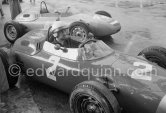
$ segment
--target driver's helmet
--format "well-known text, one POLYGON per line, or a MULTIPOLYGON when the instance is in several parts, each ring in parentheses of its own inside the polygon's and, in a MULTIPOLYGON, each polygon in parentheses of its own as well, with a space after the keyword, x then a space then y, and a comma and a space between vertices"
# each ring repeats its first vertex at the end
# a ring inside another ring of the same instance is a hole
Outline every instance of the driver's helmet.
POLYGON ((68 29, 68 25, 65 23, 61 21, 57 21, 53 23, 51 28, 51 32, 56 33, 60 32, 60 31, 68 29))
POLYGON ((49 31, 48 37, 49 35, 49 41, 53 43, 61 43, 63 45, 65 39, 67 39, 69 33, 67 24, 63 22, 59 21, 55 22, 54 22, 51 27, 49 31))

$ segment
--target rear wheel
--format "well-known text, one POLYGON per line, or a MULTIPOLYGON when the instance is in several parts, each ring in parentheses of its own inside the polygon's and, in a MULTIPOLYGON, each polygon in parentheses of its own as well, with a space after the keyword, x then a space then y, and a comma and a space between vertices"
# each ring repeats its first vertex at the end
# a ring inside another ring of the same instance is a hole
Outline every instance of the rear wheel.
POLYGON ((9 68, 10 66, 7 59, 8 58, 7 54, 4 50, 0 49, 0 57, 2 60, 2 62, 4 66, 7 77, 10 89, 11 87, 12 89, 15 85, 17 81, 18 77, 19 76, 14 76, 10 75, 9 68))
POLYGON ((87 40, 88 39, 88 35, 90 31, 90 30, 87 24, 81 21, 76 21, 78 22, 73 22, 69 27, 69 31, 71 36, 73 36, 77 38, 76 41, 81 42, 83 42, 87 40))
POLYGON ((98 11, 94 13, 97 14, 109 17, 111 18, 112 17, 108 12, 104 11, 98 11))
POLYGON ((139 53, 138 55, 141 55, 148 60, 148 61, 153 62, 166 69, 166 49, 158 46, 152 46, 147 48, 146 48, 139 53))
POLYGON ((4 26, 4 34, 7 40, 11 43, 13 43, 19 38, 23 35, 23 28, 19 23, 12 21, 7 22, 4 26))
POLYGON ((102 84, 98 82, 92 81, 86 81, 77 85, 74 90, 71 94, 70 99, 70 108, 73 113, 120 113, 120 108, 118 103, 114 95, 102 84))

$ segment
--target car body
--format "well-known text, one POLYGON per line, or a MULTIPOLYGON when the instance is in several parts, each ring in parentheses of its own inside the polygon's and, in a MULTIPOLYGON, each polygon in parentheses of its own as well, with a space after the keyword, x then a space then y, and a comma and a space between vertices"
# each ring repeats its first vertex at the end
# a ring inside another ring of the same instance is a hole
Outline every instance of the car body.
MULTIPOLYGON (((95 52, 96 56, 85 52, 84 49, 87 49, 91 43, 85 43, 83 47, 77 48, 67 48, 67 51, 62 51, 65 49, 56 49, 56 45, 46 41, 47 35, 47 30, 35 30, 29 32, 22 37, 15 41, 14 45, 7 49, 3 49, 6 53, 10 54, 15 61, 14 61, 25 74, 39 81, 52 86, 58 89, 67 93, 71 93, 73 88, 78 84, 84 81, 89 81, 91 80, 96 81, 106 86, 109 93, 113 92, 113 94, 116 98, 122 111, 129 113, 166 113, 165 105, 166 107, 166 74, 165 70, 141 58, 129 56, 119 52, 112 49, 102 41, 98 40, 93 43, 99 51, 95 52), (39 73, 36 71, 40 71, 39 73)), ((13 69, 12 67, 8 70, 13 69)))
MULTIPOLYGON (((118 32, 120 30, 120 26, 119 22, 111 18, 105 17, 107 16, 100 15, 94 14, 96 15, 82 14, 75 14, 77 15, 66 16, 68 17, 63 17, 59 20, 66 22, 67 25, 68 23, 68 27, 71 23, 81 20, 88 24, 92 32, 97 36, 104 36, 111 35, 118 32)), ((45 14, 39 14, 27 13, 23 13, 19 15, 15 18, 15 21, 24 26, 27 28, 26 31, 30 31, 31 30, 45 28, 43 27, 48 26, 55 22, 58 18, 58 14, 51 13, 45 14), (26 15, 29 16, 29 17, 24 16, 26 15)))
MULTIPOLYGON (((121 27, 119 22, 111 17, 106 16, 98 14, 77 14, 71 15, 71 12, 67 11, 69 10, 69 6, 65 12, 48 12, 47 7, 45 8, 41 8, 40 11, 37 9, 33 9, 26 11, 25 11, 20 14, 13 20, 6 23, 4 27, 4 32, 6 39, 12 43, 18 38, 30 31, 35 29, 39 29, 50 26, 52 24, 57 21, 62 21, 66 23, 66 25, 70 26, 73 22, 82 22, 82 24, 85 24, 86 28, 85 32, 91 32, 97 37, 99 37, 111 35, 116 33, 120 31, 121 27), (11 31, 10 29, 11 27, 11 31)), ((75 26, 79 26, 80 24, 79 25, 75 25, 75 26)), ((44 3, 46 2, 41 2, 44 3)), ((83 27, 82 25, 81 28, 83 27)))

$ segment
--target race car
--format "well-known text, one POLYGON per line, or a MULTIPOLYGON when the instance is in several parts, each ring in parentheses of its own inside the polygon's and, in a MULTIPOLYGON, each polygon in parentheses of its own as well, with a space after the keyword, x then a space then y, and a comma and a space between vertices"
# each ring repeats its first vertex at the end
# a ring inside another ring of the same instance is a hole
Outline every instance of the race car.
POLYGON ((6 69, 6 74, 11 88, 14 86, 20 74, 20 77, 22 73, 28 77, 49 85, 54 87, 60 90, 70 94, 70 100, 69 102, 72 113, 123 113, 121 112, 130 113, 166 113, 166 71, 162 68, 149 62, 141 57, 133 57, 114 50, 111 48, 101 40, 89 39, 81 43, 78 47, 62 46, 59 44, 53 43, 48 41, 48 31, 43 29, 41 30, 37 29, 29 32, 20 38, 16 40, 12 46, 8 47, 4 47, 0 49, 0 56, 6 69))
POLYGON ((10 43, 14 43, 18 38, 22 36, 26 33, 30 31, 35 29, 39 29, 43 28, 48 27, 53 23, 57 21, 62 21, 66 23, 69 27, 69 28, 71 35, 78 36, 85 39, 87 36, 88 32, 92 32, 95 36, 95 37, 99 37, 108 36, 116 33, 120 31, 121 27, 120 23, 116 20, 114 20, 108 12, 104 11, 98 11, 94 13, 96 14, 79 14, 71 15, 71 13, 69 11, 70 7, 67 8, 65 12, 58 12, 60 11, 53 12, 49 12, 47 8, 46 4, 43 0, 41 3, 41 7, 39 13, 37 9, 32 10, 28 11, 25 11, 20 14, 13 20, 7 22, 4 26, 4 34, 6 38, 10 43))

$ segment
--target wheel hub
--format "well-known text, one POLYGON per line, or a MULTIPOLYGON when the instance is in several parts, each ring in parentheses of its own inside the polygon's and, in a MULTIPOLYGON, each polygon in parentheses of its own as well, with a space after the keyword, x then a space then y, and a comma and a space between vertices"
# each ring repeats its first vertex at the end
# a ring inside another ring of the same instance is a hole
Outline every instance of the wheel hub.
POLYGON ((87 37, 87 35, 85 29, 79 26, 78 26, 74 28, 72 32, 72 35, 77 36, 78 41, 81 42, 85 41, 87 37))
POLYGON ((14 40, 17 36, 17 32, 14 26, 13 25, 9 25, 6 29, 6 33, 9 39, 14 40))
POLYGON ((92 103, 87 106, 87 111, 90 113, 98 113, 99 111, 99 110, 95 104, 92 103))
POLYGON ((81 100, 80 101, 80 107, 77 107, 81 109, 81 111, 80 109, 81 113, 105 113, 105 112, 102 106, 101 107, 101 103, 96 100, 95 98, 86 96, 84 98, 83 96, 81 100))

